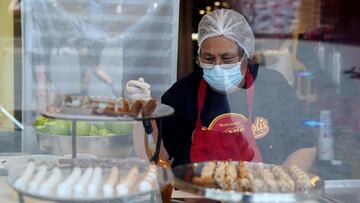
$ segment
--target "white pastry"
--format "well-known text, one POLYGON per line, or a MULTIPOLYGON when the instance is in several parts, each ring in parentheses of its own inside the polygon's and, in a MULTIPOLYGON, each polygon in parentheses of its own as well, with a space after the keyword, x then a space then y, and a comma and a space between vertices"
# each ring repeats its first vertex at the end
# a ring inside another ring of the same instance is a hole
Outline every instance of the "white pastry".
POLYGON ((59 184, 58 188, 57 189, 57 195, 62 197, 66 197, 71 195, 71 192, 73 188, 75 183, 78 181, 81 176, 81 169, 77 167, 75 167, 70 175, 66 180, 59 184))
POLYGON ((157 168, 155 164, 151 164, 148 168, 148 169, 142 181, 140 182, 139 187, 139 191, 141 192, 145 192, 149 191, 155 187, 156 186, 157 176, 157 168))
POLYGON ((75 196, 80 197, 85 195, 86 188, 92 176, 93 170, 94 169, 90 167, 88 168, 87 168, 82 176, 77 182, 74 188, 74 192, 75 196))
POLYGON ((46 165, 44 164, 43 163, 40 167, 33 180, 29 183, 28 190, 31 193, 35 193, 38 189, 39 186, 45 179, 47 171, 48 170, 46 165))
POLYGON ((97 195, 99 190, 102 178, 102 171, 100 167, 96 167, 94 170, 92 177, 87 187, 87 193, 88 195, 93 197, 97 195))
POLYGON ((43 195, 47 195, 55 189, 56 185, 60 182, 62 178, 61 172, 56 166, 52 171, 50 177, 41 184, 39 189, 39 193, 43 195))
POLYGON ((15 181, 14 186, 19 189, 24 191, 28 183, 34 172, 35 168, 35 163, 33 161, 29 161, 25 169, 23 174, 15 181))
POLYGON ((124 180, 119 183, 116 188, 117 194, 120 195, 124 195, 128 194, 133 186, 134 186, 138 179, 139 174, 139 170, 137 166, 134 166, 130 171, 124 180))
POLYGON ((119 174, 119 169, 116 167, 112 167, 111 171, 109 175, 109 177, 107 181, 103 186, 103 188, 102 188, 104 196, 108 197, 113 195, 115 187, 118 182, 120 177, 119 174))

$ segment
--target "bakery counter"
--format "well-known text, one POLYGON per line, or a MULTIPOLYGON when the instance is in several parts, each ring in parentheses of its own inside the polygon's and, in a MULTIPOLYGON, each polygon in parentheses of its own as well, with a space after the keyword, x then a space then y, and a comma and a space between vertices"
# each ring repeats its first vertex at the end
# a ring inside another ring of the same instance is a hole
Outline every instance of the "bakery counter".
MULTIPOLYGON (((360 179, 349 179, 347 180, 325 180, 325 194, 318 200, 306 201, 303 203, 327 203, 342 202, 347 203, 360 202, 360 179)), ((7 170, 4 167, 1 161, 0 166, 0 202, 5 202, 12 203, 19 202, 17 193, 7 184, 8 174, 7 170)), ((174 190, 172 193, 172 198, 173 202, 195 202, 193 203, 207 202, 211 203, 217 201, 205 201, 199 196, 195 195, 179 190, 174 190)), ((48 202, 35 199, 25 197, 25 202, 48 202)), ((7 156, 3 155, 5 156, 0 156, 0 160, 7 159, 14 156, 7 156)))
MULTIPOLYGON (((339 202, 348 203, 360 202, 360 180, 333 180, 329 181, 325 181, 325 195, 321 199, 314 201, 307 201, 302 203, 335 203, 339 202)), ((1 174, 0 179, 0 202, 14 203, 18 203, 18 198, 17 194, 7 183, 7 178, 6 174, 1 174)), ((180 190, 174 190, 172 194, 172 198, 173 202, 185 202, 200 203, 200 202, 214 203, 217 201, 204 201, 200 196, 194 195, 184 192, 180 190)), ((41 201, 36 199, 25 197, 24 201, 27 203, 45 203, 48 201, 41 201)))

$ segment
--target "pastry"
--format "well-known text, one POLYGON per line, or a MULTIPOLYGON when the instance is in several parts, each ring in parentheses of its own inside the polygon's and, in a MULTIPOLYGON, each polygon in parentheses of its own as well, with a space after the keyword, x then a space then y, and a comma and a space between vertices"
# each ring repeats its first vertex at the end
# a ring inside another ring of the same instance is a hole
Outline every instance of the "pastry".
POLYGON ((41 165, 33 180, 29 183, 28 190, 29 192, 33 193, 37 192, 39 186, 45 179, 47 171, 48 170, 46 164, 41 164, 41 165))
POLYGON ((33 161, 29 161, 22 175, 16 180, 14 184, 16 188, 23 190, 25 189, 27 185, 35 170, 35 163, 33 161))
POLYGON ((87 187, 87 194, 92 197, 96 196, 98 193, 100 187, 102 176, 102 171, 100 167, 96 167, 94 170, 93 174, 87 187))
POLYGON ((141 192, 145 192, 149 191, 156 186, 157 176, 157 168, 155 164, 150 164, 145 175, 143 179, 139 184, 139 191, 141 192))
POLYGON ((134 186, 138 179, 139 174, 139 170, 137 166, 134 166, 130 171, 124 180, 119 183, 116 188, 117 194, 120 195, 127 195, 130 191, 133 186, 134 186))
POLYGON ((53 191, 57 184, 61 181, 62 177, 61 172, 59 169, 60 168, 55 167, 54 169, 53 167, 50 177, 45 180, 40 186, 39 190, 39 194, 44 195, 48 195, 53 191))
POLYGON ((75 167, 72 171, 72 172, 68 178, 64 181, 60 183, 57 189, 57 195, 62 197, 66 197, 71 195, 71 192, 73 188, 75 183, 80 179, 81 175, 81 169, 77 167, 75 167))
POLYGON ((107 181, 103 186, 103 188, 102 188, 104 196, 106 196, 108 197, 113 195, 114 194, 114 190, 116 185, 119 181, 120 176, 119 175, 119 169, 116 167, 112 167, 112 168, 107 181))
POLYGON ((84 196, 86 191, 85 191, 88 184, 92 176, 93 172, 93 168, 89 167, 88 169, 87 167, 84 173, 81 177, 77 182, 75 185, 74 190, 74 194, 79 197, 84 196))

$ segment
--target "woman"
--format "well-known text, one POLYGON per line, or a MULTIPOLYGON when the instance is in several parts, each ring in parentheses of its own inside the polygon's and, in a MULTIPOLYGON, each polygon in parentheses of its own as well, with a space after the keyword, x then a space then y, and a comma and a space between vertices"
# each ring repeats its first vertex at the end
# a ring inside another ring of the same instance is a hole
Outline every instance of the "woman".
POLYGON ((173 162, 172 166, 193 162, 199 162, 211 160, 229 160, 262 161, 266 163, 285 164, 295 164, 305 169, 310 168, 315 156, 315 136, 302 126, 303 114, 300 103, 284 78, 276 71, 265 69, 258 70, 258 65, 253 60, 255 39, 251 29, 243 16, 233 10, 221 9, 212 12, 204 16, 200 22, 198 33, 199 55, 198 61, 201 69, 192 73, 185 78, 175 83, 161 98, 162 103, 172 106, 175 110, 175 115, 163 120, 161 127, 162 136, 165 148, 173 162))

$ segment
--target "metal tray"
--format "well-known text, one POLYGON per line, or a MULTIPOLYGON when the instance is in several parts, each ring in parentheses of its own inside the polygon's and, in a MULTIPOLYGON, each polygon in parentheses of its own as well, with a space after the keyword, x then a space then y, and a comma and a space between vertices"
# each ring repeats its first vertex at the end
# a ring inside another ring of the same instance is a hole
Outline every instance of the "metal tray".
POLYGON ((69 120, 75 120, 98 121, 124 121, 145 120, 154 119, 166 117, 171 115, 174 113, 174 109, 171 107, 167 105, 158 102, 156 107, 154 111, 151 116, 144 117, 140 114, 135 116, 127 115, 118 116, 106 115, 100 115, 92 113, 92 110, 88 108, 71 108, 64 106, 61 107, 59 113, 42 112, 41 114, 49 118, 53 118, 69 120))
MULTIPOLYGON (((98 157, 119 158, 124 158, 129 157, 133 149, 133 137, 130 133, 129 135, 121 135, 99 136, 76 136, 77 141, 77 153, 84 154, 92 154, 98 157)), ((46 154, 50 154, 63 156, 72 153, 72 135, 49 135, 51 134, 37 132, 36 135, 38 144, 41 151, 46 154)))
MULTIPOLYGON (((71 197, 65 198, 57 196, 55 191, 53 191, 47 195, 42 195, 35 193, 31 193, 25 190, 21 190, 15 187, 14 184, 17 178, 23 173, 24 167, 20 169, 11 173, 8 178, 8 183, 12 188, 18 192, 19 196, 23 195, 31 197, 42 200, 60 202, 93 202, 120 201, 127 202, 135 198, 145 198, 149 199, 154 198, 155 193, 159 191, 164 187, 172 182, 173 176, 171 170, 162 167, 158 167, 158 186, 149 191, 145 192, 132 191, 130 194, 122 196, 115 195, 111 197, 105 197, 100 192, 97 196, 93 197, 86 196, 82 197, 71 197)), ((74 160, 70 159, 59 159, 55 165, 60 169, 65 180, 70 173, 75 165, 81 168, 86 167, 93 166, 91 167, 98 166, 103 169, 103 176, 106 180, 112 166, 118 166, 120 170, 120 175, 123 176, 134 166, 137 165, 139 168, 140 176, 144 175, 148 164, 145 160, 137 159, 139 158, 123 159, 78 159, 74 160)), ((54 162, 52 160, 48 166, 54 166, 54 162)), ((36 159, 34 163, 38 163, 36 159)))
MULTIPOLYGON (((210 199, 229 202, 242 202, 247 203, 254 202, 299 202, 312 199, 313 200, 317 198, 322 195, 324 188, 324 182, 319 177, 314 174, 307 172, 311 180, 314 180, 312 189, 308 191, 292 193, 274 193, 266 192, 258 193, 244 192, 228 191, 220 189, 204 187, 191 183, 193 176, 199 176, 203 167, 207 162, 197 163, 182 165, 174 168, 173 171, 175 183, 175 187, 184 191, 194 194, 202 196, 205 198, 210 199)), ((271 165, 259 163, 254 163, 248 162, 247 164, 250 166, 256 166, 257 164, 261 164, 266 167, 271 165)), ((238 162, 232 162, 237 166, 238 162)))

